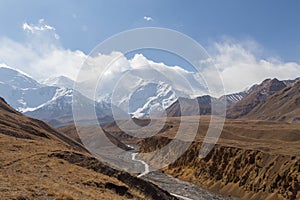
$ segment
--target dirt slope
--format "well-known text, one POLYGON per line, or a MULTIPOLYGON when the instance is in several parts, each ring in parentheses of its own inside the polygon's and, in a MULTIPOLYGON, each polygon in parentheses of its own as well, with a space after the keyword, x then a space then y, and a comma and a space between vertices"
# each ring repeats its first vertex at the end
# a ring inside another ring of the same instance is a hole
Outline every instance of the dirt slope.
POLYGON ((238 118, 242 117, 246 115, 259 104, 264 101, 264 100, 278 91, 286 87, 285 83, 276 79, 267 79, 260 84, 256 86, 250 91, 248 95, 247 95, 241 100, 229 107, 227 111, 227 117, 230 118, 238 118))
MULTIPOLYGON (((163 171, 183 180, 192 182, 207 189, 227 195, 234 196, 242 199, 263 200, 268 199, 272 200, 281 199, 300 199, 300 124, 291 124, 283 122, 278 122, 240 119, 238 120, 226 120, 221 136, 216 145, 206 158, 199 157, 199 151, 209 123, 209 117, 202 116, 200 125, 196 139, 185 153, 173 163, 163 169, 163 171)), ((145 139, 141 144, 141 148, 142 152, 151 152, 160 149, 171 141, 176 133, 180 122, 179 118, 172 118, 167 121, 167 128, 157 135, 153 137, 145 139)), ((174 156, 174 152, 167 152, 166 155, 154 155, 151 157, 142 157, 147 163, 158 162, 167 158, 169 154, 174 156)), ((195 126, 195 121, 190 117, 185 117, 180 120, 188 123, 188 127, 195 126)))
POLYGON ((156 186, 133 176, 125 172, 118 171, 105 165, 91 156, 80 144, 44 123, 43 122, 26 117, 12 109, 3 99, 0 99, 0 194, 1 200, 10 199, 66 199, 64 200, 80 199, 175 199, 166 192, 161 190, 156 186))
POLYGON ((252 119, 276 120, 285 121, 292 123, 300 123, 300 81, 298 81, 290 85, 271 96, 261 103, 246 115, 245 117, 252 119))

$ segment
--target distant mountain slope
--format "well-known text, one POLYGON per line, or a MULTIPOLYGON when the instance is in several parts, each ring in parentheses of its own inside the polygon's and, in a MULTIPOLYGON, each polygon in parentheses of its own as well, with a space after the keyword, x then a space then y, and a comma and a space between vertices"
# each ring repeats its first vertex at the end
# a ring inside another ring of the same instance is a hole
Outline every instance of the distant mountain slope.
POLYGON ((238 118, 246 115, 254 108, 259 104, 264 101, 264 100, 278 91, 286 87, 285 83, 276 79, 265 79, 261 84, 253 86, 249 91, 249 92, 243 99, 232 105, 231 105, 227 111, 227 117, 230 118, 238 118))
POLYGON ((177 98, 175 92, 173 91, 171 86, 165 83, 161 82, 157 83, 159 84, 153 83, 148 83, 143 85, 138 88, 131 94, 130 93, 129 106, 129 113, 132 117, 139 118, 148 117, 151 112, 159 117, 162 110, 163 110, 170 106, 177 98))
POLYGON ((43 84, 49 86, 54 86, 62 88, 67 88, 72 89, 74 84, 74 81, 67 77, 63 76, 59 76, 57 77, 51 77, 41 82, 43 84))
MULTIPOLYGON (((42 120, 56 127, 65 126, 74 123, 72 109, 72 101, 74 90, 72 89, 73 85, 73 81, 63 76, 49 79, 43 83, 51 84, 50 86, 39 83, 28 75, 22 72, 7 66, 0 66, 0 94, 12 107, 28 116, 42 120)), ((103 122, 112 121, 113 118, 110 104, 103 102, 94 102, 81 95, 81 101, 96 105, 96 110, 98 118, 103 122)), ((120 113, 120 109, 115 108, 120 113)))
POLYGON ((25 73, 2 64, 0 64, 0 80, 2 84, 10 85, 12 87, 20 88, 24 89, 31 88, 36 88, 40 86, 40 84, 29 76, 30 75, 25 74, 25 73))
POLYGON ((211 113, 211 111, 212 101, 216 107, 226 104, 224 105, 227 107, 239 101, 244 98, 247 94, 247 92, 241 92, 239 93, 235 93, 222 96, 219 98, 215 98, 208 95, 200 96, 195 99, 185 98, 181 97, 170 106, 166 109, 167 115, 170 117, 175 117, 180 116, 182 115, 181 110, 181 108, 184 114, 185 112, 184 116, 206 115, 212 114, 211 113), (198 105, 198 108, 194 107, 198 105))
POLYGON ((14 110, 0 97, 0 172, 1 176, 0 193, 1 199, 88 199, 114 199, 118 200, 129 199, 161 199, 166 200, 177 199, 168 193, 162 190, 153 184, 133 176, 128 173, 116 170, 106 165, 94 158, 77 142, 41 121, 29 118, 14 110))
POLYGON ((296 82, 289 85, 285 88, 277 92, 273 95, 269 97, 259 104, 244 117, 254 119, 275 120, 286 121, 296 123, 300 123, 300 80, 296 82))
POLYGON ((52 99, 34 109, 24 112, 25 115, 42 120, 54 126, 58 126, 61 124, 66 124, 73 123, 72 106, 72 100, 73 90, 71 89, 60 88, 59 90, 58 88, 56 93, 52 98, 52 99))
MULTIPOLYGON (((48 123, 53 126, 58 127, 69 125, 74 123, 73 114, 73 99, 74 89, 60 88, 57 92, 53 99, 47 102, 34 110, 23 113, 28 116, 42 120, 48 123)), ((86 105, 91 105, 91 107, 95 107, 96 114, 101 123, 105 123, 108 122, 113 121, 112 110, 112 105, 105 102, 94 102, 86 97, 78 93, 79 98, 76 100, 80 100, 80 103, 76 104, 76 108, 84 110, 86 108, 79 108, 79 104, 86 105)), ((116 107, 114 107, 115 111, 121 116, 123 116, 126 114, 124 112, 116 107)), ((91 120, 91 116, 86 116, 84 120, 91 120)))
POLYGON ((219 101, 224 102, 224 101, 226 102, 226 106, 228 107, 235 103, 236 103, 241 100, 246 96, 248 92, 247 91, 244 91, 236 93, 228 94, 222 96, 218 99, 219 101))
POLYGON ((167 116, 172 117, 183 116, 187 116, 202 115, 206 115, 211 113, 211 101, 216 99, 208 95, 204 95, 206 96, 202 96, 195 98, 197 99, 181 98, 183 97, 180 98, 169 107, 166 110, 167 116))
POLYGON ((40 84, 32 78, 25 74, 17 70, 10 68, 6 66, 2 66, 0 69, 0 95, 14 108, 19 111, 24 112, 34 109, 44 103, 51 100, 56 93, 58 88, 50 86, 44 86, 40 84))
POLYGON ((290 84, 292 84, 300 80, 300 77, 297 78, 292 80, 283 80, 284 83, 288 86, 290 84))
POLYGON ((296 96, 297 92, 295 92, 299 79, 289 80, 280 81, 276 79, 268 79, 264 80, 261 84, 256 84, 251 86, 249 90, 237 93, 224 95, 219 98, 214 98, 208 95, 198 97, 195 99, 184 98, 180 98, 176 101, 170 106, 166 109, 168 116, 173 117, 182 116, 180 109, 184 109, 183 111, 185 116, 202 115, 206 115, 211 114, 211 109, 212 101, 217 106, 225 103, 228 108, 227 113, 227 118, 234 118, 247 117, 261 119, 277 119, 289 121, 296 121, 299 119, 294 114, 298 112, 297 109, 298 104, 290 102, 288 98, 281 98, 281 100, 273 98, 268 98, 273 95, 277 94, 277 92, 285 88, 289 88, 293 87, 293 90, 287 89, 286 93, 287 91, 294 94, 286 94, 290 97, 297 98, 296 96), (286 113, 290 112, 287 117, 282 113, 286 113), (275 105, 281 107, 281 108, 276 108, 275 105), (263 104, 264 109, 260 108, 263 106, 260 104, 263 104), (182 106, 180 108, 180 102, 182 106), (278 116, 283 115, 280 117, 278 116))
MULTIPOLYGON (((77 132, 76 127, 74 124, 72 124, 65 127, 58 129, 69 137, 80 143, 82 143, 82 142, 77 132)), ((114 136, 109 132, 108 132, 105 130, 103 130, 106 136, 107 137, 109 138, 111 142, 120 148, 127 151, 130 150, 132 150, 133 149, 129 147, 123 143, 118 138, 114 136)), ((95 133, 96 131, 97 127, 96 129, 95 127, 95 133)), ((125 132, 124 134, 126 135, 125 132)))

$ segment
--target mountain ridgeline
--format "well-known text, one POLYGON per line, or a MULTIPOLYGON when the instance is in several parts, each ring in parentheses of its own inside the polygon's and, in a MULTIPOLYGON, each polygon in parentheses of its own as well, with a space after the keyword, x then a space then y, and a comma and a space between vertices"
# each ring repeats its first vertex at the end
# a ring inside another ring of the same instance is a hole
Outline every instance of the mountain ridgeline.
POLYGON ((276 120, 285 121, 293 123, 298 123, 300 118, 300 114, 299 110, 300 106, 299 94, 300 86, 300 81, 299 79, 284 81, 280 81, 276 79, 266 79, 260 84, 252 86, 249 90, 239 93, 226 95, 219 98, 215 98, 208 95, 195 98, 197 99, 180 98, 176 102, 166 109, 168 116, 173 117, 182 116, 181 111, 189 114, 184 114, 189 116, 198 115, 211 115, 211 106, 212 102, 217 105, 226 103, 227 111, 226 117, 234 119, 239 118, 261 119, 266 120, 276 120), (197 103, 196 106, 199 106, 199 109, 195 109, 195 99, 197 103))
POLYGON ((264 81, 261 84, 253 86, 249 91, 248 95, 247 95, 242 99, 238 102, 229 108, 227 112, 227 117, 232 118, 237 118, 242 117, 246 115, 253 109, 258 105, 264 101, 270 96, 281 90, 286 87, 285 83, 276 79, 268 79, 264 81))
MULTIPOLYGON (((72 88, 74 81, 62 76, 48 79, 40 83, 24 73, 20 71, 7 67, 0 67, 0 87, 2 96, 12 107, 28 116, 42 120, 56 127, 63 127, 74 123, 72 109, 72 100, 75 91, 79 95, 82 105, 94 105, 98 120, 102 123, 113 122, 114 118, 112 110, 118 113, 121 118, 148 118, 151 112, 152 116, 158 117, 163 116, 161 111, 164 110, 169 117, 204 115, 210 115, 212 111, 212 104, 217 107, 226 105, 227 111, 226 118, 239 118, 244 117, 254 119, 279 120, 295 123, 299 122, 299 112, 297 109, 299 105, 297 90, 300 84, 295 84, 300 79, 290 80, 265 79, 262 83, 253 85, 250 89, 237 93, 225 95, 217 98, 206 95, 191 99, 186 96, 177 96, 172 87, 163 82, 155 83, 141 81, 134 92, 122 97, 122 101, 112 104, 109 96, 100 96, 94 101, 76 91, 72 88), (124 107, 127 101, 129 105, 129 108, 124 107)), ((86 121, 91 120, 87 117, 86 121)))

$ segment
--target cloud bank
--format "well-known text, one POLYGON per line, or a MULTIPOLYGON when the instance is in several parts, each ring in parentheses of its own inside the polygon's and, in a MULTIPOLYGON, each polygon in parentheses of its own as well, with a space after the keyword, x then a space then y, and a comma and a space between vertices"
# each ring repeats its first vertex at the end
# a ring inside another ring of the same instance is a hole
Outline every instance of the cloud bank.
POLYGON ((82 63, 87 57, 82 51, 73 51, 62 47, 57 33, 55 27, 46 24, 45 19, 40 19, 37 24, 23 23, 22 28, 24 32, 28 36, 26 42, 18 42, 6 37, 0 38, 0 63, 4 63, 9 66, 22 70, 33 77, 38 80, 49 78, 49 76, 55 76, 64 75, 70 78, 75 78, 82 63))
MULTIPOLYGON (((27 41, 21 43, 6 37, 0 38, 0 63, 4 63, 9 66, 22 70, 36 79, 41 80, 54 76, 58 76, 63 75, 76 80, 78 71, 88 56, 83 52, 79 50, 74 51, 63 47, 60 42, 59 36, 56 32, 55 26, 48 25, 44 19, 41 19, 35 24, 25 22, 22 26, 24 33, 28 35, 27 41)), ((212 60, 220 71, 220 75, 223 80, 226 92, 228 93, 240 91, 267 78, 289 79, 293 79, 300 76, 300 67, 299 63, 291 62, 284 62, 276 58, 261 58, 259 54, 262 54, 263 48, 253 40, 241 41, 237 41, 225 39, 224 41, 212 43, 209 47, 212 60)), ((105 66, 105 64, 117 56, 121 56, 121 58, 113 69, 106 72, 105 79, 109 79, 114 80, 115 75, 124 72, 124 70, 135 69, 143 62, 155 66, 159 66, 160 70, 166 69, 169 73, 171 68, 180 73, 179 67, 170 67, 161 63, 155 63, 141 55, 129 60, 118 52, 113 52, 108 55, 99 55, 93 60, 100 66, 105 66)), ((214 79, 214 77, 210 75, 210 71, 204 71, 204 76, 214 79)), ((149 21, 153 18, 145 16, 144 19, 149 21)), ((187 73, 184 69, 181 73, 187 73)))
POLYGON ((259 44, 252 40, 249 40, 241 42, 234 42, 231 40, 225 40, 219 43, 215 43, 211 46, 214 52, 211 56, 216 66, 219 70, 224 82, 225 90, 228 92, 237 92, 242 90, 250 86, 255 83, 258 83, 268 78, 277 78, 282 80, 287 79, 294 79, 300 76, 300 67, 299 63, 293 62, 284 62, 277 58, 272 57, 266 58, 259 58, 259 54, 261 53, 262 49, 259 44))

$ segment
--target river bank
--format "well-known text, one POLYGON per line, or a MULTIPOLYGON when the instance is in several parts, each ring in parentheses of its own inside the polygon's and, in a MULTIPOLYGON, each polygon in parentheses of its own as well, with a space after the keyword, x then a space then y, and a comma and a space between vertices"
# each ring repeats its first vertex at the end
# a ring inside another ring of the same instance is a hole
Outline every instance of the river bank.
MULTIPOLYGON (((232 198, 230 198, 221 196, 210 192, 193 184, 188 182, 182 181, 170 175, 165 174, 159 171, 160 170, 152 171, 150 170, 150 166, 144 161, 136 158, 137 154, 139 153, 135 152, 131 153, 131 160, 140 164, 135 165, 135 167, 139 167, 140 171, 144 171, 138 175, 138 177, 151 182, 155 184, 161 188, 162 189, 169 192, 169 193, 178 198, 184 200, 228 200, 232 198)), ((133 146, 128 145, 129 147, 134 148, 133 146)), ((136 146, 135 149, 137 148, 136 146)))

